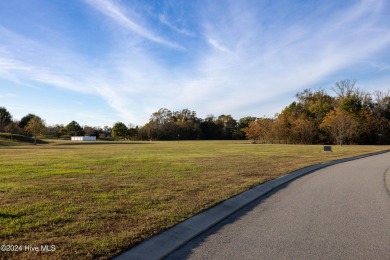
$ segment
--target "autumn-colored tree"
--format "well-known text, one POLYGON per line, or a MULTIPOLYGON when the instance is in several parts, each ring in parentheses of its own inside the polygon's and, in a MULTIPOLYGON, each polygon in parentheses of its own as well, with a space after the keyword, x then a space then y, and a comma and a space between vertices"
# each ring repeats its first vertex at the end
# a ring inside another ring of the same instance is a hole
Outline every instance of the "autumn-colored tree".
POLYGON ((383 140, 387 143, 389 133, 390 125, 390 121, 374 111, 364 110, 360 112, 360 117, 361 123, 359 127, 360 133, 358 140, 357 140, 359 144, 382 144, 383 140))
POLYGON ((273 119, 267 118, 259 118, 255 121, 250 122, 248 127, 245 130, 246 135, 247 139, 251 139, 253 143, 255 143, 259 142, 264 144, 267 143, 272 143, 274 138, 273 137, 272 131, 273 119))
POLYGON ((253 121, 251 122, 250 122, 248 127, 244 129, 246 136, 246 137, 248 140, 252 140, 252 143, 257 143, 261 136, 261 128, 257 121, 253 121))
POLYGON ((26 127, 25 126, 25 130, 31 133, 34 137, 34 143, 36 146, 37 141, 37 137, 45 132, 46 128, 44 121, 39 117, 37 116, 33 116, 29 121, 26 127))
POLYGON ((278 114, 272 126, 272 132, 276 140, 280 143, 291 143, 292 136, 291 133, 291 126, 292 126, 291 122, 292 122, 294 117, 290 112, 288 109, 283 109, 282 113, 278 114))
POLYGON ((346 142, 349 142, 352 138, 358 134, 358 126, 359 126, 358 122, 353 115, 341 109, 337 108, 337 109, 330 111, 325 117, 322 123, 321 122, 320 128, 324 130, 330 134, 338 144, 342 145, 346 142))
POLYGON ((315 134, 315 126, 312 120, 299 118, 292 123, 291 132, 291 133, 294 137, 294 141, 295 139, 298 143, 305 144, 312 144, 315 134))
POLYGON ((273 143, 274 139, 273 135, 273 128, 274 120, 270 118, 259 118, 258 120, 258 124, 259 124, 261 129, 260 133, 261 135, 260 137, 263 143, 273 143))

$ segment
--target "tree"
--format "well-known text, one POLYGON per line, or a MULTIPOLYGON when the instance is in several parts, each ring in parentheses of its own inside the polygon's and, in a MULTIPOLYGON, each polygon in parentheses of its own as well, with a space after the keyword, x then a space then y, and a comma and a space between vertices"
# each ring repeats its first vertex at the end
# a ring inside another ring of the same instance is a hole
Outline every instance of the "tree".
POLYGON ((375 113, 389 120, 390 120, 390 89, 386 91, 375 91, 374 94, 375 103, 373 108, 375 113))
POLYGON ((173 122, 168 122, 166 125, 166 132, 170 134, 169 139, 185 139, 190 140, 199 139, 201 135, 201 129, 200 124, 201 120, 197 117, 196 112, 188 109, 184 109, 180 111, 176 111, 172 113, 173 122))
POLYGON ((272 127, 272 131, 274 135, 274 136, 278 141, 279 143, 283 143, 287 144, 288 143, 292 143, 292 139, 291 130, 293 118, 294 118, 288 110, 289 109, 284 109, 281 113, 276 116, 276 118, 273 123, 272 127))
POLYGON ((388 143, 389 139, 390 131, 390 121, 376 112, 375 110, 373 111, 362 110, 360 114, 360 118, 361 122, 359 127, 360 133, 358 140, 357 140, 359 144, 380 144, 383 142, 388 143))
POLYGON ((12 121, 12 117, 8 110, 4 107, 0 107, 0 132, 5 131, 5 129, 12 121))
POLYGON ((88 126, 84 126, 83 129, 84 134, 88 136, 95 136, 97 139, 99 136, 99 129, 98 129, 95 127, 88 126))
POLYGON ((345 79, 338 82, 336 82, 332 89, 338 96, 338 98, 342 99, 350 97, 356 90, 355 88, 356 80, 345 79))
POLYGON ((201 132, 202 136, 201 134, 202 139, 209 140, 214 140, 221 139, 222 133, 222 125, 216 123, 218 122, 214 115, 210 114, 200 123, 201 132))
POLYGON ((172 112, 168 109, 166 108, 162 108, 155 112, 153 113, 150 119, 150 121, 153 121, 157 123, 162 125, 169 122, 173 120, 172 116, 172 112))
POLYGON ((228 140, 229 140, 233 139, 233 135, 234 131, 238 128, 238 125, 235 119, 230 115, 220 115, 217 120, 217 124, 221 125, 222 127, 222 133, 221 139, 228 140))
POLYGON ((29 114, 25 116, 21 119, 19 123, 19 127, 24 129, 28 124, 31 119, 37 116, 34 114, 29 113, 29 114))
POLYGON ((303 144, 312 144, 315 134, 315 128, 314 124, 311 120, 299 118, 299 119, 295 120, 292 124, 291 132, 297 142, 303 144))
POLYGON ((68 132, 66 128, 64 127, 65 128, 61 128, 59 134, 60 137, 64 137, 68 136, 68 132))
POLYGON ((108 126, 104 126, 99 135, 100 138, 107 138, 111 137, 112 128, 108 126))
POLYGON ((304 115, 299 117, 304 118, 312 118, 319 125, 322 121, 325 116, 329 111, 333 109, 335 101, 333 97, 327 95, 323 89, 318 89, 313 92, 311 89, 306 89, 302 92, 297 92, 296 96, 300 104, 302 104, 301 113, 304 115))
POLYGON ((246 135, 247 139, 251 139, 253 143, 257 143, 258 140, 262 143, 272 143, 273 141, 273 135, 272 131, 273 123, 273 119, 267 118, 259 118, 255 121, 250 122, 248 127, 245 130, 246 135))
POLYGON ((52 137, 58 138, 62 136, 60 135, 64 135, 63 132, 65 130, 63 125, 60 125, 56 124, 58 125, 48 126, 46 130, 46 135, 52 137))
POLYGON ((151 141, 155 139, 158 139, 159 135, 158 130, 158 123, 155 121, 150 121, 142 127, 141 131, 141 135, 144 137, 145 137, 151 141))
POLYGON ((246 128, 249 127, 249 124, 257 119, 256 118, 256 117, 247 116, 247 117, 242 118, 238 121, 237 125, 237 129, 233 131, 233 139, 242 140, 246 138, 246 128))
POLYGON ((180 111, 175 111, 173 112, 165 108, 161 108, 156 112, 153 113, 149 121, 140 131, 141 136, 146 137, 150 139, 171 140, 175 140, 180 139, 190 140, 199 139, 201 135, 201 120, 196 116, 196 112, 188 109, 184 109, 180 111))
POLYGON ((344 143, 344 141, 348 142, 355 136, 358 134, 358 128, 359 124, 353 115, 338 108, 327 114, 320 126, 323 129, 329 133, 336 141, 341 147, 344 143))
POLYGON ((130 140, 139 140, 140 138, 140 134, 138 126, 135 126, 130 124, 128 127, 127 136, 128 136, 130 140))
POLYGON ((44 121, 39 117, 38 116, 34 116, 29 122, 26 127, 25 126, 26 131, 30 132, 34 137, 34 143, 36 146, 37 140, 37 136, 42 134, 45 132, 46 128, 44 121))
POLYGON ((173 112, 171 116, 172 116, 175 122, 185 122, 190 120, 194 121, 197 119, 195 110, 194 112, 188 109, 184 109, 180 111, 177 111, 173 112))
MULTIPOLYGON (((18 124, 16 122, 12 122, 5 127, 5 132, 7 132, 13 134, 17 134, 21 135, 24 134, 24 130, 18 126, 18 124)), ((12 139, 12 136, 11 137, 12 139)))
POLYGON ((242 129, 246 128, 247 127, 248 127, 251 122, 256 121, 256 117, 248 116, 240 119, 238 125, 239 123, 239 128, 242 129))
POLYGON ((261 128, 257 121, 253 121, 249 123, 248 127, 244 129, 246 136, 246 137, 248 140, 252 140, 252 143, 257 143, 257 142, 261 137, 261 128))
POLYGON ((368 92, 362 91, 355 87, 356 81, 354 80, 350 80, 346 79, 335 83, 335 85, 332 89, 338 96, 336 100, 337 105, 343 110, 352 113, 356 115, 363 109, 371 109, 373 106, 372 97, 368 92))
POLYGON ((126 125, 125 124, 121 122, 116 122, 118 123, 115 123, 112 129, 111 135, 114 137, 125 138, 127 134, 127 130, 128 130, 126 125))
POLYGON ((344 111, 352 113, 357 114, 363 109, 363 100, 357 94, 353 94, 348 97, 346 97, 340 100, 340 104, 339 105, 340 109, 344 110, 344 111))
POLYGON ((65 128, 70 136, 75 136, 84 135, 84 132, 82 128, 76 121, 73 121, 66 125, 65 128))

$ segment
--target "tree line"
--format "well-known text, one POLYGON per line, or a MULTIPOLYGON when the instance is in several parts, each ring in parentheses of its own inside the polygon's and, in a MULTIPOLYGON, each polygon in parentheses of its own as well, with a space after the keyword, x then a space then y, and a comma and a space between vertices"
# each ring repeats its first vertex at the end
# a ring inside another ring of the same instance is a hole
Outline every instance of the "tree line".
POLYGON ((81 126, 75 120, 66 125, 46 126, 44 121, 39 116, 32 114, 25 115, 20 121, 14 121, 6 108, 0 106, 0 132, 32 136, 36 138, 41 135, 50 138, 70 138, 70 136, 89 135, 104 140, 122 139, 135 140, 236 140, 248 139, 255 143, 318 144, 390 144, 390 91, 377 91, 370 93, 356 88, 356 81, 347 79, 335 83, 332 89, 336 96, 330 95, 321 89, 306 89, 296 94, 296 100, 294 101, 273 117, 257 117, 249 116, 236 120, 230 115, 222 115, 218 116, 210 115, 203 119, 198 117, 195 111, 185 109, 178 111, 172 111, 166 108, 162 108, 152 114, 148 123, 140 127, 117 122, 111 127, 102 127, 81 126))
POLYGON ((337 96, 331 96, 321 89, 317 90, 307 89, 296 94, 296 101, 293 102, 273 118, 258 118, 249 124, 249 127, 245 130, 247 138, 259 143, 325 144, 390 144, 390 91, 376 91, 372 93, 363 91, 356 87, 356 81, 347 79, 335 83, 332 89, 337 96))

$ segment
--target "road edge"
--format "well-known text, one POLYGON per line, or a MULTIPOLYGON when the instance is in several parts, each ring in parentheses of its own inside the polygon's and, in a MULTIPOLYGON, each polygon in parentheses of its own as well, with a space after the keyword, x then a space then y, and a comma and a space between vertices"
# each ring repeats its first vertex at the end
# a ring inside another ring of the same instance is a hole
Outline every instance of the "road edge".
POLYGON ((390 152, 390 150, 383 150, 383 151, 356 156, 313 165, 296 170, 273 180, 264 183, 230 198, 176 225, 125 251, 113 258, 114 260, 143 259, 161 259, 167 256, 186 243, 195 237, 211 228, 226 218, 252 202, 281 186, 317 170, 337 164, 351 161, 385 153, 390 152))

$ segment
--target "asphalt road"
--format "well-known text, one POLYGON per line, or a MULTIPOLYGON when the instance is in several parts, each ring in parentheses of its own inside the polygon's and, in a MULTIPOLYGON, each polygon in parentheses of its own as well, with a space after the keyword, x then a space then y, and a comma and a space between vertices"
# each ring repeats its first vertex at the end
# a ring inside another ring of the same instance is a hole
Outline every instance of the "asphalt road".
POLYGON ((310 174, 283 186, 276 191, 259 200, 254 202, 208 231, 194 239, 165 259, 320 259, 390 259, 390 153, 370 157, 328 167, 310 174))

